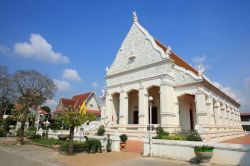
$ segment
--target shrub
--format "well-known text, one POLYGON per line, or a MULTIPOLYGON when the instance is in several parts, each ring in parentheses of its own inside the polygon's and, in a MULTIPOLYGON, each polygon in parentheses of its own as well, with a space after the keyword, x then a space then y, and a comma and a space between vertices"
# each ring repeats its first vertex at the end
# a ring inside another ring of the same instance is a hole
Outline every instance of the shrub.
POLYGON ((37 134, 33 136, 33 139, 41 139, 42 137, 43 136, 37 134))
POLYGON ((186 138, 187 141, 202 141, 202 139, 197 131, 192 131, 184 134, 186 138))
POLYGON ((125 134, 123 134, 119 136, 121 141, 123 142, 121 143, 125 143, 128 139, 127 135, 125 134))
POLYGON ((18 128, 16 132, 16 136, 19 137, 23 136, 21 135, 22 131, 21 128, 18 128))
POLYGON ((36 134, 36 127, 32 126, 28 128, 25 132, 25 136, 28 138, 33 139, 36 134))
POLYGON ((210 146, 206 146, 204 145, 202 146, 196 146, 194 147, 194 151, 199 152, 213 152, 214 147, 210 146))
POLYGON ((6 137, 7 136, 7 132, 4 130, 6 129, 0 128, 0 137, 6 137))
POLYGON ((95 154, 98 150, 99 149, 100 154, 102 151, 102 145, 100 140, 94 139, 90 139, 86 136, 84 136, 86 140, 86 146, 88 150, 88 153, 90 153, 92 149, 93 154, 94 152, 95 154))
POLYGON ((85 151, 86 149, 86 142, 74 141, 73 144, 73 149, 76 151, 85 151))
POLYGON ((109 133, 108 136, 106 147, 106 150, 109 151, 111 150, 111 146, 112 144, 109 133))
POLYGON ((99 126, 97 133, 97 135, 102 136, 105 134, 105 129, 104 125, 100 125, 102 126, 99 126))
POLYGON ((58 119, 53 121, 50 123, 50 129, 53 130, 60 130, 63 125, 62 121, 58 119))
POLYGON ((169 133, 165 131, 164 130, 163 128, 159 126, 159 127, 156 128, 156 135, 157 133, 156 137, 153 138, 158 139, 163 139, 163 137, 165 137, 169 136, 169 133))

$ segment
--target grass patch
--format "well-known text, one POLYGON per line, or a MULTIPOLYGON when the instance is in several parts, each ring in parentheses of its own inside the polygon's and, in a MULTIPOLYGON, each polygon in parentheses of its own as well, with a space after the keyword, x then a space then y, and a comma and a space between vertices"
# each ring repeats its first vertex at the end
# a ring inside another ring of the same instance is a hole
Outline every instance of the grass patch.
MULTIPOLYGON (((52 138, 47 138, 49 139, 44 138, 40 138, 38 139, 33 139, 32 141, 37 144, 44 145, 48 147, 52 147, 54 144, 58 144, 62 145, 61 150, 61 152, 66 152, 68 148, 68 141, 66 140, 60 140, 52 138)), ((82 152, 86 151, 86 142, 78 141, 73 141, 73 146, 74 152, 82 152)))
POLYGON ((43 138, 39 138, 41 139, 33 139, 32 141, 35 143, 43 145, 48 145, 46 146, 53 147, 51 146, 55 144, 59 144, 63 145, 67 144, 67 141, 60 140, 52 138, 47 138, 49 139, 43 138))

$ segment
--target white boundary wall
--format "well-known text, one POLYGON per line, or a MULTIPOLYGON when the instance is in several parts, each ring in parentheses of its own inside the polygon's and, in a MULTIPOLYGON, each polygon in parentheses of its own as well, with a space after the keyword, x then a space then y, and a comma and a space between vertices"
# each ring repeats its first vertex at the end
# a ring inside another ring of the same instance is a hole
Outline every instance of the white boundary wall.
MULTIPOLYGON (((113 152, 119 152, 120 150, 120 139, 118 135, 115 135, 110 137, 112 144, 111 143, 111 148, 113 152)), ((49 138, 53 138, 58 139, 58 135, 65 134, 69 134, 69 130, 50 130, 49 128, 48 132, 48 136, 49 138)), ((103 136, 99 136, 91 134, 92 135, 85 135, 89 138, 92 138, 100 140, 102 144, 103 148, 103 150, 106 150, 107 139, 107 135, 103 136)), ((74 136, 74 140, 81 141, 85 141, 84 134, 79 132, 75 132, 77 131, 75 129, 74 136)), ((43 131, 44 133, 47 131, 40 129, 37 133, 37 134, 42 135, 43 131)), ((92 132, 95 133, 97 132, 92 132)))
MULTIPOLYGON (((217 143, 209 142, 201 142, 187 141, 183 141, 165 140, 153 139, 152 144, 152 156, 156 157, 160 157, 180 160, 191 161, 196 160, 196 159, 193 148, 195 146, 207 145, 215 147, 213 156, 210 162, 211 164, 222 165, 231 165, 250 166, 250 145, 236 144, 217 143)), ((144 156, 149 156, 149 145, 148 140, 144 140, 144 156)))

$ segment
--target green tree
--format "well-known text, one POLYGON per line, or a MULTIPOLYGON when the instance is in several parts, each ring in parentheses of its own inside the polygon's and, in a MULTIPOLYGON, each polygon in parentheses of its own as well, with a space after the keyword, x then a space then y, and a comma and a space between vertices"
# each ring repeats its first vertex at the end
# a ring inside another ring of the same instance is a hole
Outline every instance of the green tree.
POLYGON ((68 108, 61 117, 62 120, 65 126, 67 126, 69 128, 70 132, 68 143, 68 153, 71 154, 73 153, 73 145, 74 131, 75 127, 77 127, 81 125, 85 122, 95 120, 92 115, 85 114, 83 115, 79 113, 79 110, 75 109, 72 107, 68 107, 68 108))
POLYGON ((30 108, 37 108, 37 106, 42 104, 43 103, 48 99, 52 99, 54 97, 54 93, 56 89, 56 87, 53 81, 46 75, 44 75, 34 70, 18 70, 13 76, 13 85, 14 93, 16 97, 17 101, 21 106, 20 108, 15 108, 13 111, 13 118, 16 120, 21 122, 20 136, 23 137, 24 133, 25 122, 27 121, 28 115, 30 112, 30 108))
POLYGON ((51 118, 51 111, 50 107, 46 106, 42 106, 41 109, 47 112, 48 114, 46 117, 46 119, 50 120, 51 118))

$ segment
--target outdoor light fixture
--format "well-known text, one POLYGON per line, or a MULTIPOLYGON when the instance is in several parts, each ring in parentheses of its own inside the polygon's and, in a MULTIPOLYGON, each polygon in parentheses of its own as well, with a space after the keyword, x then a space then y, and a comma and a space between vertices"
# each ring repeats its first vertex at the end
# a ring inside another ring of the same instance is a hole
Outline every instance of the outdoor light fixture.
POLYGON ((149 114, 150 117, 149 124, 149 135, 148 133, 149 137, 149 156, 152 157, 152 107, 153 97, 151 96, 150 95, 148 99, 149 101, 150 111, 149 109, 150 113, 149 111, 150 116, 149 114))

